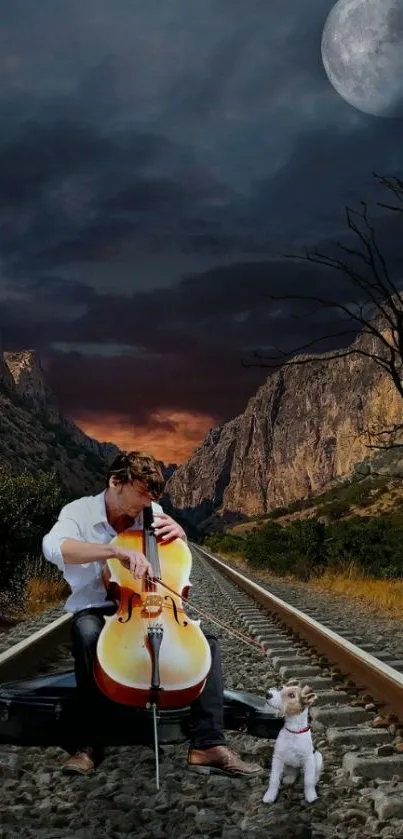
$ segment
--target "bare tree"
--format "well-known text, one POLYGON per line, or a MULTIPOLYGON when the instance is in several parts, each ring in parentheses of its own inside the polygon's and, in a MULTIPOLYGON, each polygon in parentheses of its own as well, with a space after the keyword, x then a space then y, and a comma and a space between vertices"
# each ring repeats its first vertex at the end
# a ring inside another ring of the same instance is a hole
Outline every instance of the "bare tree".
MULTIPOLYGON (((277 369, 283 365, 305 365, 311 363, 327 363, 332 359, 358 355, 368 358, 388 375, 403 400, 403 295, 392 278, 385 259, 377 242, 375 228, 369 219, 366 201, 360 201, 361 210, 354 210, 346 206, 347 227, 358 239, 357 248, 345 245, 338 241, 337 245, 343 255, 336 258, 315 250, 305 249, 305 255, 283 254, 285 258, 305 261, 328 267, 340 273, 351 289, 352 303, 345 303, 336 299, 314 295, 292 294, 267 296, 270 301, 301 301, 317 305, 312 313, 333 311, 344 328, 337 333, 325 334, 289 351, 273 346, 274 354, 268 355, 255 351, 251 354, 257 362, 241 362, 246 367, 254 366, 277 369), (311 349, 316 345, 330 339, 345 339, 349 335, 361 338, 344 348, 323 354, 316 353, 311 349)), ((374 171, 373 176, 396 200, 397 204, 377 202, 378 206, 403 216, 403 179, 377 175, 374 171)), ((389 448, 397 444, 391 440, 391 435, 395 437, 403 430, 403 423, 383 428, 373 428, 365 433, 378 442, 369 444, 369 448, 389 448), (381 438, 388 439, 386 443, 381 438)))

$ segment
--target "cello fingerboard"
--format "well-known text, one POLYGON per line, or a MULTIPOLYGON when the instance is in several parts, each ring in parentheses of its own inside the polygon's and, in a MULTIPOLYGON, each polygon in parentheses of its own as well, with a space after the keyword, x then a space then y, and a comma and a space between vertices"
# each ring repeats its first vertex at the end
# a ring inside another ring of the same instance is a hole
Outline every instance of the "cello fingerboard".
POLYGON ((152 507, 150 506, 143 509, 144 551, 146 557, 152 566, 153 570, 153 577, 160 579, 161 577, 161 572, 157 540, 154 530, 152 526, 153 520, 153 514, 152 507))

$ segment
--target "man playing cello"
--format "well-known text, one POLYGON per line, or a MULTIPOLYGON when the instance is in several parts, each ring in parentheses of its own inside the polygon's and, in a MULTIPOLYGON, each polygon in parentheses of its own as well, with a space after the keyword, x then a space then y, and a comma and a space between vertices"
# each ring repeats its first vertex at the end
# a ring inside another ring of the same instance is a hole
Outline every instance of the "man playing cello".
MULTIPOLYGON (((91 721, 97 690, 93 674, 97 642, 105 622, 103 617, 116 612, 116 603, 107 596, 102 575, 106 560, 117 557, 138 580, 153 571, 142 553, 111 544, 112 539, 129 528, 142 526, 142 514, 145 507, 152 506, 156 536, 163 541, 179 538, 186 540, 185 532, 174 519, 164 513, 157 501, 163 493, 165 482, 161 469, 155 458, 148 454, 132 451, 119 454, 108 470, 104 490, 96 496, 84 496, 64 506, 50 532, 44 536, 42 546, 45 558, 57 566, 70 586, 71 593, 66 602, 65 610, 73 613, 71 634, 77 689, 80 693, 82 712, 91 721)), ((232 777, 254 777, 262 771, 261 766, 243 762, 225 743, 223 715, 223 680, 219 645, 215 636, 205 633, 213 661, 202 692, 192 706, 192 732, 187 761, 190 770, 223 774, 232 777)), ((64 770, 84 774, 93 770, 102 758, 102 750, 85 743, 64 764, 64 770)))

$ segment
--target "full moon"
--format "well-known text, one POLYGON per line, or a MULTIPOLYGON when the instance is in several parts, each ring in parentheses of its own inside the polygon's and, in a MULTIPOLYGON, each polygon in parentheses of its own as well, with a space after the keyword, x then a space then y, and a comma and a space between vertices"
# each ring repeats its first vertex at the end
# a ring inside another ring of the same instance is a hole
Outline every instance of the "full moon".
POLYGON ((321 50, 324 67, 331 84, 343 99, 357 109, 365 113, 380 117, 403 117, 403 0, 339 0, 330 12, 325 24, 322 37, 321 50))

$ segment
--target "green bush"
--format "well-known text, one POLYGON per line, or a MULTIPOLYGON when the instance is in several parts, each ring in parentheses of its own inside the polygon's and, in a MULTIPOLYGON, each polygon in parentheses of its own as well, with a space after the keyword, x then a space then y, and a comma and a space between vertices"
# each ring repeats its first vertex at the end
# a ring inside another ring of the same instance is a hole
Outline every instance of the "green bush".
POLYGON ((288 507, 284 506, 276 508, 270 513, 270 518, 273 520, 277 518, 279 518, 285 515, 289 512, 288 507))
POLYGON ((370 495, 371 487, 367 484, 355 483, 345 489, 342 495, 342 500, 351 506, 351 504, 360 506, 364 504, 370 500, 370 495))
POLYGON ((16 474, 4 468, 0 473, 0 590, 3 595, 12 590, 14 594, 20 590, 34 567, 37 574, 39 568, 49 577, 58 570, 42 559, 42 539, 57 518, 60 509, 70 498, 55 472, 32 474, 26 471, 16 474))
POLYGON ((364 572, 380 578, 394 578, 403 576, 403 522, 394 521, 391 514, 374 518, 355 518, 347 521, 334 523, 328 530, 327 543, 326 548, 329 562, 333 567, 343 569, 354 563, 364 572))
POLYGON ((226 553, 243 553, 244 540, 242 538, 232 534, 221 533, 219 534, 215 534, 206 538, 204 544, 213 551, 216 550, 220 550, 226 553))
POLYGON ((341 518, 349 512, 350 506, 348 502, 344 500, 340 499, 333 502, 326 506, 323 511, 328 517, 331 520, 337 520, 341 518))
POLYGON ((241 537, 217 534, 207 540, 210 548, 216 551, 233 551, 243 556, 250 567, 259 570, 267 570, 279 576, 292 574, 303 581, 319 575, 327 568, 340 573, 353 565, 364 573, 383 579, 394 579, 403 577, 403 516, 401 512, 373 518, 355 518, 340 521, 336 516, 326 524, 315 518, 283 525, 273 521, 266 522, 264 526, 253 529, 241 537))

